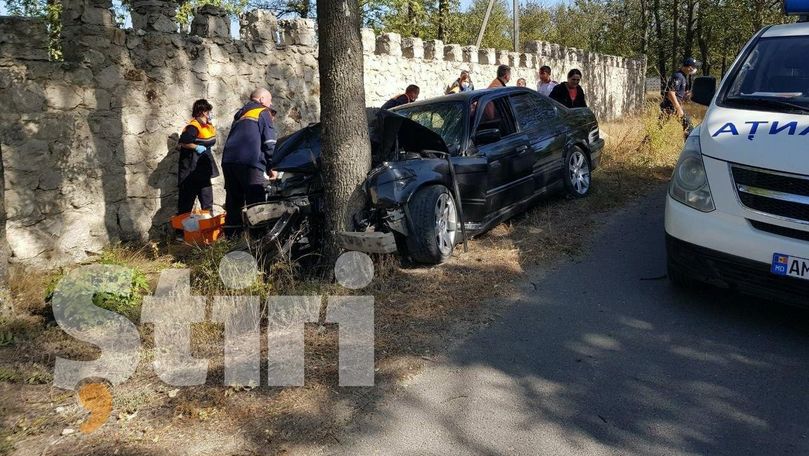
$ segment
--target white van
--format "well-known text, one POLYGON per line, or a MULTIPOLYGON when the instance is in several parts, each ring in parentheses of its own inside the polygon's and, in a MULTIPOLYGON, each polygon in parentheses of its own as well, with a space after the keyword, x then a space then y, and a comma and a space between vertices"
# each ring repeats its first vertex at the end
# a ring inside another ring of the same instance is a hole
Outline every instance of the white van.
MULTIPOLYGON (((765 27, 749 41, 717 88, 714 78, 697 78, 693 85, 693 101, 710 106, 704 120, 688 138, 672 176, 666 203, 665 222, 669 277, 675 284, 688 286, 700 281, 809 307, 809 22, 798 23, 765 27)), ((806 10, 787 12, 807 14, 809 1, 799 0, 806 10)))

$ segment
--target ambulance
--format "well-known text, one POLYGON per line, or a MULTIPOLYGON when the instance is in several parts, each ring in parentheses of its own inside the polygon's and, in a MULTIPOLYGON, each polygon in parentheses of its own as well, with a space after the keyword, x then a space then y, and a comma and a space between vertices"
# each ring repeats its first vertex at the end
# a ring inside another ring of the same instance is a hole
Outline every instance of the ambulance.
POLYGON ((691 287, 699 283, 706 283, 796 305, 809 306, 809 20, 809 0, 784 0, 785 13, 800 16, 796 23, 764 27, 751 38, 718 86, 712 77, 695 78, 692 89, 692 101, 708 106, 704 120, 688 137, 673 173, 666 200, 665 222, 668 276, 675 285, 691 287))

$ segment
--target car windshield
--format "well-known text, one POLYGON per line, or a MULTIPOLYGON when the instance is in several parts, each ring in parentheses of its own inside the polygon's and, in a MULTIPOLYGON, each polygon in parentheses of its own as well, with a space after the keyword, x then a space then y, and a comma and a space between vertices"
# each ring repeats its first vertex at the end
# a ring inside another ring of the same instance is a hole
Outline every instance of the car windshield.
POLYGON ((801 36, 762 38, 757 42, 731 80, 724 100, 733 103, 739 103, 765 110, 786 111, 809 111, 809 47, 809 39, 801 36))
POLYGON ((410 107, 406 105, 395 110, 396 113, 405 116, 439 134, 450 149, 451 150, 460 146, 463 132, 463 104, 458 102, 449 102, 445 103, 440 103, 410 107))

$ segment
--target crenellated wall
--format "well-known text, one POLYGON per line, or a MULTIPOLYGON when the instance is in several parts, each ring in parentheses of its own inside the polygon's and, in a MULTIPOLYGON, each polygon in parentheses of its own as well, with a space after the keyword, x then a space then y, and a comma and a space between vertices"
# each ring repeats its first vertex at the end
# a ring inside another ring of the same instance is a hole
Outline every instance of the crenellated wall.
MULTIPOLYGON (((176 156, 174 149, 178 134, 190 116, 190 106, 196 98, 207 98, 214 106, 219 143, 215 150, 218 158, 232 117, 254 87, 265 86, 272 91, 278 112, 277 129, 284 135, 319 119, 319 83, 315 27, 311 20, 276 21, 272 14, 261 10, 247 13, 240 20, 241 39, 231 39, 227 14, 214 6, 201 7, 192 21, 190 34, 179 33, 175 18, 176 4, 163 0, 132 0, 132 31, 115 28, 108 0, 65 0, 63 18, 63 62, 48 61, 46 26, 41 20, 0 17, 0 148, 3 185, 0 221, 4 220, 11 261, 46 266, 85 260, 111 241, 153 238, 165 235, 166 222, 176 209, 176 156)), ((366 103, 373 107, 402 92, 407 83, 419 84, 422 99, 440 95, 463 68, 471 71, 477 88, 488 86, 500 62, 514 66, 512 82, 523 76, 534 86, 538 66, 548 63, 560 77, 573 66, 581 69, 591 105, 601 119, 617 117, 642 107, 645 61, 600 55, 541 42, 527 43, 524 54, 414 39, 364 30, 366 103)), ((224 202, 221 177, 214 180, 216 204, 224 202)))

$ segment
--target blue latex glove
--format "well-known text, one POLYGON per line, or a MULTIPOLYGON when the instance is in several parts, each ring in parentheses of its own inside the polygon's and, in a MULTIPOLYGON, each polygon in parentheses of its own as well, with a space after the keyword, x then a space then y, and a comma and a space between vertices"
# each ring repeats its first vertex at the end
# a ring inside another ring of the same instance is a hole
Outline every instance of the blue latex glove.
POLYGON ((198 154, 202 154, 208 149, 204 146, 202 145, 197 145, 195 149, 196 153, 198 154))

